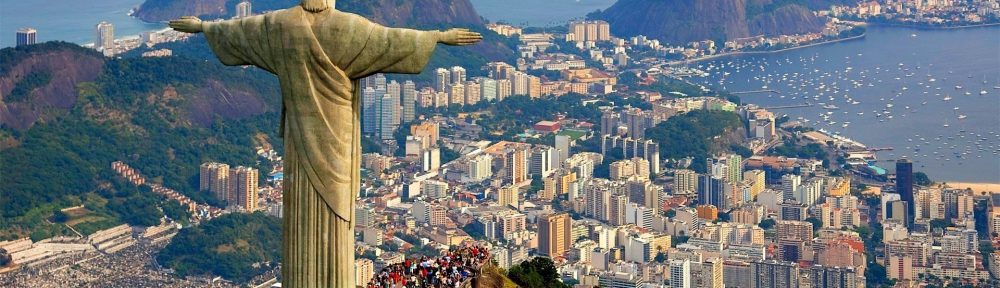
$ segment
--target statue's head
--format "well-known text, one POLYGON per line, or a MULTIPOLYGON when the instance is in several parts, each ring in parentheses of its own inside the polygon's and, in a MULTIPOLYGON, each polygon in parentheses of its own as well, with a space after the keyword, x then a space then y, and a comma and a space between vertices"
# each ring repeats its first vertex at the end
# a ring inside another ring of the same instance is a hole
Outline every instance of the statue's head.
POLYGON ((324 11, 328 9, 335 8, 335 0, 302 0, 300 5, 306 10, 310 12, 320 12, 324 11))

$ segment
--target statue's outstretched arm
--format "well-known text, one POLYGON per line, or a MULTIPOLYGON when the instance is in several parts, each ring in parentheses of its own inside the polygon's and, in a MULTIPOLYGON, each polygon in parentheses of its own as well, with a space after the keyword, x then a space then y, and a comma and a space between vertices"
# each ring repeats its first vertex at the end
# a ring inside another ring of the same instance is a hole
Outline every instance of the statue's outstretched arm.
POLYGON ((482 35, 479 33, 471 31, 467 29, 461 28, 456 28, 445 31, 439 33, 439 38, 438 42, 443 44, 455 46, 462 46, 471 45, 480 42, 482 39, 482 35))
POLYGON ((169 26, 175 30, 180 32, 191 33, 200 33, 204 31, 203 25, 203 21, 197 17, 191 16, 185 16, 178 19, 169 21, 169 26))

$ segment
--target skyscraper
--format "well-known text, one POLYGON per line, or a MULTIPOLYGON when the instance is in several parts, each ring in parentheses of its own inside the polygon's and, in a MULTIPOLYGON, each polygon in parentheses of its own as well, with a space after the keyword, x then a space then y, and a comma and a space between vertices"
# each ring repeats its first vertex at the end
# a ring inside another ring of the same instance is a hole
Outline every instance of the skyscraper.
POLYGON ((553 159, 552 154, 556 152, 554 148, 549 146, 540 146, 532 148, 530 158, 529 173, 532 175, 538 175, 542 177, 546 177, 552 172, 553 168, 551 160, 553 159))
POLYGON ((37 40, 37 30, 30 28, 22 28, 16 31, 16 45, 19 46, 31 45, 36 44, 37 40))
POLYGON ((375 87, 381 87, 385 88, 387 84, 387 79, 385 75, 381 73, 373 75, 374 79, 375 87))
POLYGON ((229 194, 230 200, 228 205, 237 205, 244 209, 244 211, 251 212, 257 209, 258 195, 257 195, 259 176, 258 170, 248 167, 240 166, 230 170, 230 187, 231 191, 229 194))
POLYGON ((672 260, 669 262, 670 280, 670 287, 675 288, 689 288, 693 287, 691 284, 691 261, 688 259, 684 259, 682 260, 672 260))
POLYGON ((915 212, 914 205, 913 180, 913 171, 912 162, 905 158, 897 161, 896 166, 896 193, 900 194, 901 199, 907 203, 907 227, 912 228, 915 212))
POLYGON ((448 84, 447 88, 448 90, 450 100, 450 104, 465 105, 465 86, 461 83, 454 83, 452 84, 448 84))
POLYGON ((786 200, 795 198, 795 196, 801 184, 801 176, 793 174, 786 174, 781 177, 783 199, 787 199, 786 200))
POLYGON ((850 288, 863 287, 863 283, 859 286, 857 274, 853 267, 826 267, 818 265, 815 265, 809 269, 811 287, 818 288, 850 288))
POLYGON ((252 4, 248 1, 242 1, 236 5, 236 13, 235 18, 243 18, 247 17, 252 16, 252 4))
POLYGON ((769 261, 755 261, 750 264, 751 288, 795 288, 799 287, 799 271, 797 263, 768 260, 769 261))
POLYGON ((505 167, 507 172, 507 178, 510 182, 509 183, 514 185, 518 185, 532 179, 527 176, 529 175, 527 170, 529 161, 527 148, 516 147, 505 152, 506 163, 505 167))
POLYGON ((516 71, 513 72, 512 83, 512 95, 528 96, 529 84, 529 75, 523 72, 516 71))
POLYGON ((362 94, 362 132, 368 134, 375 133, 377 124, 375 116, 376 116, 375 108, 376 96, 376 92, 375 88, 370 86, 365 88, 362 94))
POLYGON ((501 79, 497 81, 497 89, 496 96, 497 101, 501 101, 508 97, 508 96, 512 95, 512 84, 511 80, 507 79, 501 79))
POLYGON ((383 140, 391 140, 396 129, 399 125, 399 118, 397 113, 399 104, 398 105, 399 98, 388 93, 385 93, 376 106, 379 114, 377 116, 377 135, 383 140))
POLYGON ((392 114, 396 117, 390 120, 395 123, 401 123, 402 114, 403 114, 401 103, 402 91, 402 87, 397 81, 393 80, 387 84, 387 93, 391 96, 396 98, 396 104, 393 109, 397 110, 392 114))
POLYGON ((570 249, 571 243, 571 231, 572 221, 568 213, 559 213, 542 216, 538 221, 539 225, 539 241, 538 245, 539 249, 539 253, 553 257, 562 256, 566 251, 570 249))
POLYGON ((480 86, 481 90, 480 95, 483 100, 488 101, 492 101, 497 100, 497 81, 493 79, 487 78, 480 78, 480 86))
POLYGON ((465 103, 468 105, 474 105, 478 103, 481 99, 481 91, 480 84, 474 81, 465 81, 465 92, 466 96, 465 103))
POLYGON ((457 66, 455 66, 451 68, 451 83, 455 83, 457 84, 464 83, 466 80, 466 71, 463 67, 457 66))
POLYGON ((200 167, 200 186, 198 190, 210 192, 217 200, 226 201, 230 198, 228 194, 230 190, 230 169, 229 165, 221 163, 210 162, 208 163, 203 163, 200 167))
POLYGON ((435 78, 434 87, 436 91, 441 92, 447 92, 447 85, 451 83, 451 75, 449 70, 442 68, 438 68, 435 72, 435 78))
MULTIPOLYGON (((94 48, 99 51, 109 50, 113 54, 114 44, 114 28, 113 24, 103 21, 97 25, 95 30, 96 36, 94 48)), ((104 53, 109 55, 109 52, 104 53)))
POLYGON ((691 170, 683 169, 678 169, 674 175, 674 179, 673 194, 676 195, 692 194, 698 191, 698 176, 696 172, 691 170))
POLYGON ((415 84, 411 81, 407 80, 402 87, 402 105, 403 109, 402 116, 402 122, 408 123, 414 120, 416 114, 415 107, 417 99, 417 92, 415 88, 415 84))
POLYGON ((698 203, 703 204, 709 204, 718 207, 720 210, 728 208, 727 204, 728 202, 726 198, 727 193, 725 191, 729 190, 730 187, 727 182, 723 178, 711 175, 699 175, 698 180, 697 189, 698 203))

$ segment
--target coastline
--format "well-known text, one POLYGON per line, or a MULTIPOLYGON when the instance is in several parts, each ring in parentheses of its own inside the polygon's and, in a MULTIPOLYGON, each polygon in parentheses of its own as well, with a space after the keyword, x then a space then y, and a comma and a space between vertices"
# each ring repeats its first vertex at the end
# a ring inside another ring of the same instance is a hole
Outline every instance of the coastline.
POLYGON ((1000 183, 984 183, 962 182, 944 182, 943 185, 949 188, 962 189, 970 189, 976 193, 990 194, 995 193, 1000 193, 1000 183))
POLYGON ((900 27, 905 28, 909 28, 921 30, 950 30, 972 28, 990 27, 995 26, 1000 26, 1000 22, 996 23, 976 24, 970 25, 948 26, 941 26, 919 25, 909 24, 895 23, 873 22, 863 22, 868 25, 873 26, 900 27))
POLYGON ((780 53, 800 49, 829 44, 865 38, 868 34, 866 33, 856 36, 812 43, 778 50, 764 51, 746 51, 730 52, 712 55, 699 58, 669 63, 667 65, 685 65, 700 62, 712 60, 719 58, 734 56, 752 55, 771 54, 780 53))

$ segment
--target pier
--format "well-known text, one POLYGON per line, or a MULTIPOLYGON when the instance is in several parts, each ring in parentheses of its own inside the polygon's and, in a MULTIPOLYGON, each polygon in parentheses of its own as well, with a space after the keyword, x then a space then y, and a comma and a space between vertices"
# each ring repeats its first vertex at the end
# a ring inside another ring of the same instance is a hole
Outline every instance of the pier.
POLYGON ((811 107, 815 105, 811 103, 807 103, 803 104, 789 105, 778 106, 764 107, 764 109, 771 110, 789 109, 796 108, 798 108, 811 107))
POLYGON ((872 148, 868 148, 867 151, 874 152, 887 151, 891 151, 895 149, 892 147, 874 147, 872 148))
POLYGON ((764 89, 762 90, 741 91, 735 92, 730 92, 730 94, 738 95, 751 94, 765 93, 776 94, 781 94, 781 92, 779 91, 768 89, 764 89))

